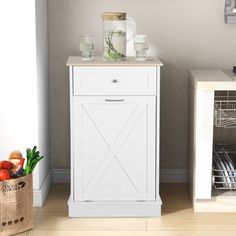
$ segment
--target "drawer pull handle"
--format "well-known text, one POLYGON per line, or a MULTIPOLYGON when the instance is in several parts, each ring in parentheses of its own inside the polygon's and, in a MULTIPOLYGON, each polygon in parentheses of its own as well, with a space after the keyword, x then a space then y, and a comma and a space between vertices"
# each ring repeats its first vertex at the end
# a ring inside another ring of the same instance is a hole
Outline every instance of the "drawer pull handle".
POLYGON ((123 102, 125 100, 123 99, 105 99, 106 102, 123 102))
POLYGON ((118 80, 117 79, 113 79, 112 82, 113 83, 118 83, 118 80))

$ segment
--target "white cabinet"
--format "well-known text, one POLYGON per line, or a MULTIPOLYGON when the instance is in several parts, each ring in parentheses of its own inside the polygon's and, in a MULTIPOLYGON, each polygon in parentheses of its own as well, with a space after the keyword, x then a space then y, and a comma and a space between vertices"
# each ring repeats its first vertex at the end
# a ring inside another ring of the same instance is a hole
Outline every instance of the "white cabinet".
MULTIPOLYGON (((190 91, 190 160, 191 158, 190 172, 193 208, 195 212, 236 212, 236 206, 235 202, 236 196, 235 191, 229 191, 229 187, 220 185, 220 189, 214 186, 215 181, 222 181, 221 177, 214 178, 216 168, 213 164, 213 156, 217 155, 214 151, 217 144, 235 144, 236 141, 235 130, 228 128, 227 129, 216 127, 216 122, 218 118, 223 123, 225 116, 217 118, 217 114, 221 109, 223 115, 226 110, 229 110, 233 113, 234 107, 226 105, 225 107, 217 108, 217 99, 220 98, 222 104, 226 104, 228 98, 223 95, 236 90, 236 84, 233 77, 228 76, 226 72, 219 70, 191 70, 190 91)), ((234 172, 228 170, 223 171, 219 169, 217 172, 224 175, 228 171, 229 175, 234 172)), ((225 120, 230 123, 233 119, 229 116, 225 120)))
POLYGON ((74 217, 117 216, 160 216, 159 179, 159 65, 157 60, 155 65, 150 65, 141 67, 134 64, 126 66, 116 66, 105 63, 97 67, 95 59, 94 64, 88 66, 85 62, 81 62, 78 57, 78 64, 72 66, 69 59, 68 63, 70 67, 71 125, 71 195, 69 201, 69 216, 74 217))

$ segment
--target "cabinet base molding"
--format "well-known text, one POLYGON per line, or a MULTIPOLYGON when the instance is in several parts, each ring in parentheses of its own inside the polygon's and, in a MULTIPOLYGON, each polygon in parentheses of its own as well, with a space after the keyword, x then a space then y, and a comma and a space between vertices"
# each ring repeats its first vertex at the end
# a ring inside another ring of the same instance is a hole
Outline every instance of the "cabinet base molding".
POLYGON ((70 195, 69 201, 68 199, 69 213, 69 217, 125 217, 160 217, 161 215, 161 207, 162 203, 160 198, 159 197, 159 201, 153 202, 76 202, 72 200, 70 195))
POLYGON ((193 204, 194 204, 194 212, 203 213, 229 213, 235 213, 236 211, 236 200, 235 202, 236 193, 233 191, 227 191, 213 190, 211 199, 195 200, 193 204))
POLYGON ((194 205, 194 212, 197 213, 235 213, 236 211, 236 207, 235 200, 230 202, 222 202, 211 200, 204 200, 200 201, 197 201, 194 205))

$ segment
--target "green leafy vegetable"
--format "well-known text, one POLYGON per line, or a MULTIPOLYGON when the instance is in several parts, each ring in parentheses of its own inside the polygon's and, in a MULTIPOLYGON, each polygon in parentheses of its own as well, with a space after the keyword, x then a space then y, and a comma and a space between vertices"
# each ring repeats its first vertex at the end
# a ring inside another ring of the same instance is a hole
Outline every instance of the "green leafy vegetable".
POLYGON ((31 174, 33 171, 38 162, 44 157, 42 156, 40 156, 40 153, 41 152, 37 151, 37 147, 35 146, 34 145, 33 149, 29 149, 29 147, 26 151, 26 154, 27 160, 24 172, 25 172, 25 175, 31 174))

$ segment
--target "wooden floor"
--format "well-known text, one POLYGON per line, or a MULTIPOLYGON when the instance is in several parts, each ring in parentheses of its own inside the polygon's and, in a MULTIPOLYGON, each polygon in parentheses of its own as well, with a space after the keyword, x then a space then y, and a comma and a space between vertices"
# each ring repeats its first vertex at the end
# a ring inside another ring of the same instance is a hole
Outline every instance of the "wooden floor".
POLYGON ((54 236, 54 235, 61 236, 124 236, 171 236, 175 235, 194 236, 219 236, 217 235, 224 236, 229 235, 236 236, 236 214, 211 214, 205 213, 199 214, 194 214, 188 194, 188 190, 186 185, 175 185, 171 184, 161 186, 161 196, 163 203, 161 218, 122 218, 78 219, 72 219, 67 217, 67 202, 69 194, 69 185, 53 185, 43 208, 38 209, 34 209, 34 228, 32 231, 20 234, 18 235, 43 236, 47 235, 54 236))

